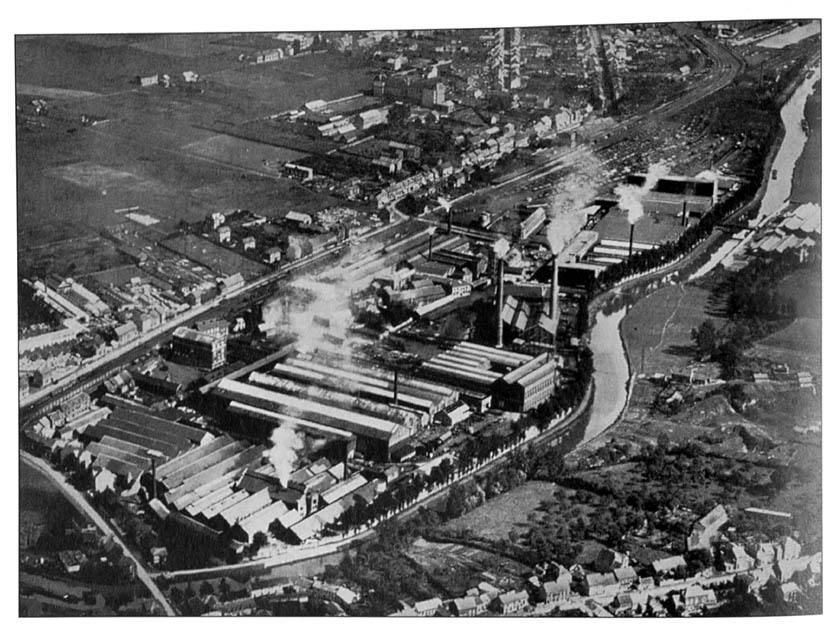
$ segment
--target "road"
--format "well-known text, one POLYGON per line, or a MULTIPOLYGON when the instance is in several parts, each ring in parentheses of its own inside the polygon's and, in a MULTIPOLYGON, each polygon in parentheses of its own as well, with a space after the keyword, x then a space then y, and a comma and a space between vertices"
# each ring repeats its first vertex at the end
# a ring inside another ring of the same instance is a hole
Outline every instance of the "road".
MULTIPOLYGON (((320 252, 281 267, 281 268, 246 285, 237 291, 219 297, 176 316, 159 328, 145 334, 109 354, 86 365, 49 386, 32 393, 20 401, 20 423, 25 423, 36 417, 52 405, 52 401, 40 407, 35 406, 51 395, 53 401, 61 397, 61 393, 76 389, 85 377, 92 376, 91 383, 114 367, 123 366, 141 354, 143 349, 147 349, 162 341, 170 331, 195 319, 212 310, 223 308, 235 300, 278 281, 301 269, 314 264, 341 251, 348 242, 340 242, 320 252)), ((364 239, 369 239, 385 229, 389 229, 403 221, 399 219, 394 222, 368 234, 364 239)))
POLYGON ((67 499, 80 511, 90 518, 103 534, 112 538, 122 549, 125 556, 135 563, 137 578, 146 586, 151 594, 162 606, 167 616, 175 616, 175 612, 140 560, 136 558, 120 537, 102 517, 90 504, 84 496, 67 482, 63 475, 54 470, 44 461, 20 450, 19 454, 21 459, 53 481, 56 486, 67 499))
MULTIPOLYGON (((346 549, 349 545, 375 536, 375 529, 379 521, 350 536, 311 546, 302 546, 286 551, 274 556, 252 561, 201 569, 190 569, 155 573, 153 577, 173 579, 209 573, 222 575, 249 569, 256 570, 271 568, 322 557, 346 549)), ((593 394, 592 385, 587 390, 579 406, 561 423, 518 445, 448 483, 416 501, 409 507, 397 513, 399 520, 406 519, 428 504, 439 500, 447 494, 451 485, 488 472, 509 459, 512 452, 522 449, 530 445, 538 445, 554 442, 557 437, 574 426, 580 416, 584 415, 590 403, 593 394)))

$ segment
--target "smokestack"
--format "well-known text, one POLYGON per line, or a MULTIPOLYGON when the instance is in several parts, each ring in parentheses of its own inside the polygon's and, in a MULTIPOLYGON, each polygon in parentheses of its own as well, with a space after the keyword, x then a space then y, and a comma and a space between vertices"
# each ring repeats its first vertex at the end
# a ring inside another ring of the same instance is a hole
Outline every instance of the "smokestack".
POLYGON ((503 279, 504 275, 504 258, 498 258, 497 296, 497 341, 496 346, 500 349, 503 345, 503 321, 502 316, 504 300, 504 283, 503 279))
POLYGON ((398 406, 399 394, 399 386, 398 382, 399 378, 399 372, 397 368, 394 369, 393 392, 394 406, 398 406))
POLYGON ((348 461, 349 457, 348 455, 349 451, 349 447, 347 443, 343 457, 343 467, 344 465, 343 475, 342 479, 344 480, 348 479, 348 461))
POLYGON ((687 218, 687 202, 684 198, 682 205, 682 213, 681 226, 686 226, 688 221, 687 218))
POLYGON ((157 489, 156 466, 156 459, 152 455, 151 460, 152 482, 152 498, 157 499, 157 489))
POLYGON ((633 248, 634 228, 634 224, 630 225, 629 247, 629 259, 632 255, 633 248))
POLYGON ((550 310, 549 315, 551 319, 558 319, 559 285, 558 281, 559 269, 558 258, 556 254, 553 258, 552 273, 550 296, 550 310))
POLYGON ((434 234, 432 231, 429 235, 428 259, 432 259, 433 247, 433 238, 434 234))

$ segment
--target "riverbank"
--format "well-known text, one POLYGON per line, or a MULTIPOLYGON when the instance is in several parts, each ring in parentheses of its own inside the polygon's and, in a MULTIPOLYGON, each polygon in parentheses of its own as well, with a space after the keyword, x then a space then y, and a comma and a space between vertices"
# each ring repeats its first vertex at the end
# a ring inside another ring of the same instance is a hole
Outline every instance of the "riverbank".
POLYGON ((816 84, 812 93, 807 100, 804 112, 804 117, 809 130, 807 141, 794 169, 790 198, 794 204, 813 203, 822 205, 822 83, 820 79, 816 84))
MULTIPOLYGON (((821 200, 821 172, 821 69, 818 65, 798 83, 781 110, 783 133, 770 153, 764 172, 765 180, 752 204, 758 205, 758 218, 767 218, 783 209, 789 202, 816 201, 821 200), (804 134, 802 120, 808 121, 809 135, 804 134), (770 176, 774 169, 778 172, 775 180, 770 176)), ((622 420, 631 398, 632 372, 620 325, 630 306, 624 307, 618 312, 606 316, 601 306, 607 297, 618 293, 618 288, 607 291, 591 303, 593 317, 590 344, 593 351, 594 375, 593 380, 597 387, 596 396, 591 406, 591 418, 584 439, 575 450, 587 444, 612 429, 622 420), (627 373, 625 381, 621 379, 623 371, 627 373), (612 321, 613 315, 619 315, 616 321, 612 321)), ((728 266, 749 239, 721 241, 705 264, 689 277, 690 281, 707 273, 720 263, 728 266)))

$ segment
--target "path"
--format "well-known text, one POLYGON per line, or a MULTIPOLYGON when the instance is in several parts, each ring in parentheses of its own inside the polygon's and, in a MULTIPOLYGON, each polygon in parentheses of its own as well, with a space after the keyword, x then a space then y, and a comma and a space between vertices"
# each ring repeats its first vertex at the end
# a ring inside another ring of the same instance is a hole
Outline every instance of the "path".
POLYGON ((19 449, 20 458, 51 480, 65 497, 78 509, 90 518, 102 533, 112 538, 122 549, 124 555, 135 563, 137 578, 147 587, 151 594, 162 606, 167 616, 176 616, 175 612, 163 594, 154 582, 140 560, 136 558, 120 537, 102 517, 90 504, 83 494, 68 484, 64 476, 51 468, 46 462, 27 453, 19 449))
POLYGON ((671 313, 665 321, 661 330, 658 344, 653 347, 651 351, 657 351, 664 342, 667 328, 668 327, 680 308, 685 294, 682 284, 678 284, 677 288, 680 294, 676 305, 673 309, 671 313))

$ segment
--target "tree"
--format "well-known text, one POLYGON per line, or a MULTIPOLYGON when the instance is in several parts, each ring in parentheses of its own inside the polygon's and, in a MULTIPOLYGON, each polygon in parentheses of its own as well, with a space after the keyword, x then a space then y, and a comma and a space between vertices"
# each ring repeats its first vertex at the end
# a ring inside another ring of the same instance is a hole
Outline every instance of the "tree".
POLYGON ((259 550, 263 547, 268 544, 268 538, 266 534, 260 531, 259 531, 254 534, 252 538, 252 542, 250 548, 251 555, 257 554, 259 550))
POLYGON ((741 351, 737 343, 727 339, 718 349, 718 361, 721 367, 721 378, 727 380, 734 378, 736 374, 737 369, 741 356, 741 351))
POLYGON ((463 487, 458 482, 451 485, 447 498, 445 512, 448 518, 456 518, 462 515, 467 510, 467 494, 463 487))
POLYGON ((279 519, 275 519, 274 521, 269 524, 268 528, 269 532, 273 537, 277 539, 281 539, 285 531, 284 527, 279 519))
POLYGON ((696 349, 696 354, 699 360, 707 357, 711 357, 715 352, 717 344, 717 332, 712 320, 704 320, 698 328, 692 328, 691 337, 696 349))

